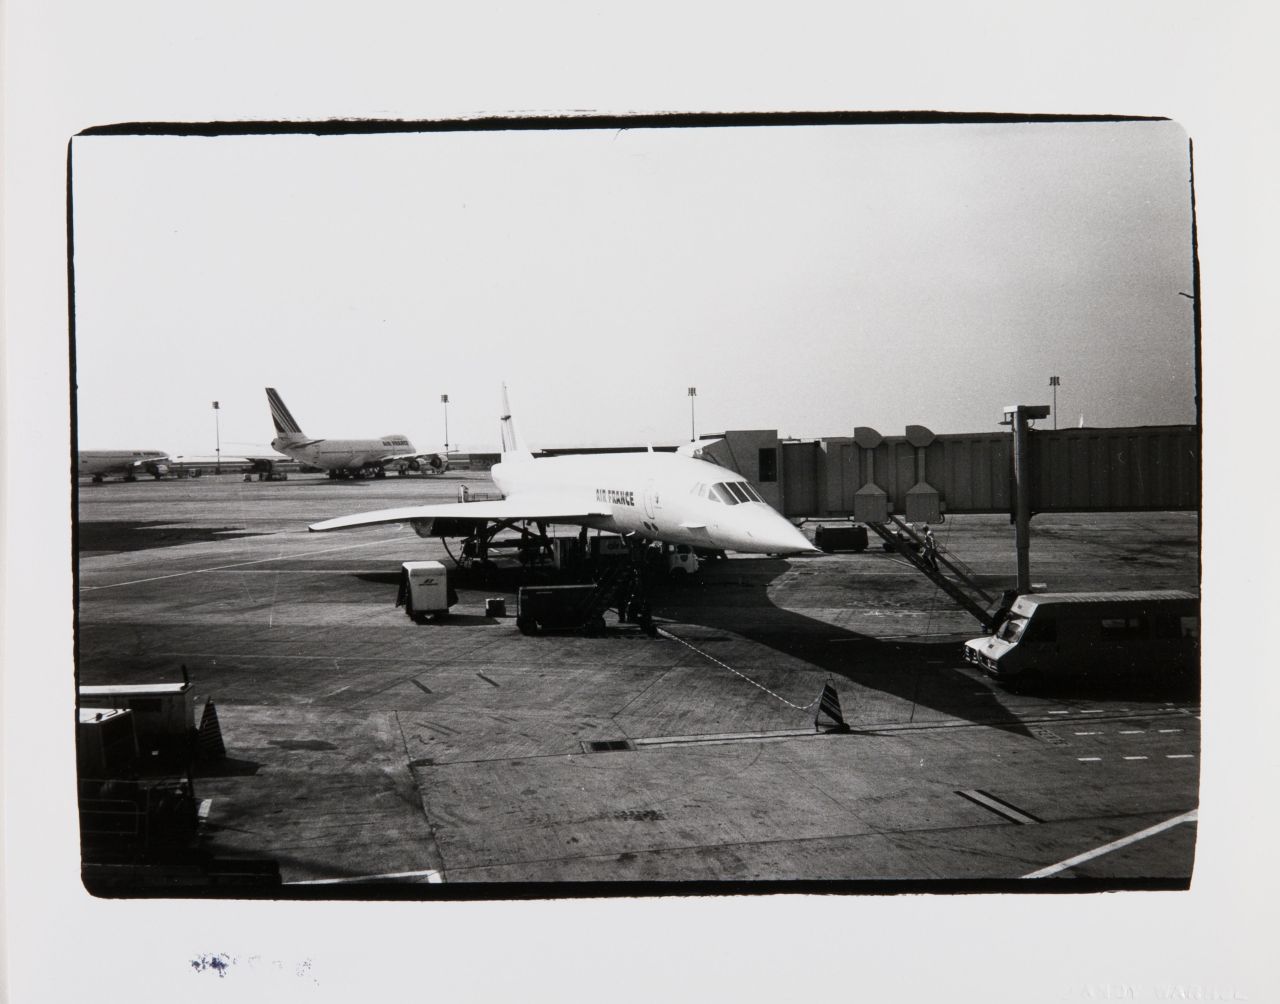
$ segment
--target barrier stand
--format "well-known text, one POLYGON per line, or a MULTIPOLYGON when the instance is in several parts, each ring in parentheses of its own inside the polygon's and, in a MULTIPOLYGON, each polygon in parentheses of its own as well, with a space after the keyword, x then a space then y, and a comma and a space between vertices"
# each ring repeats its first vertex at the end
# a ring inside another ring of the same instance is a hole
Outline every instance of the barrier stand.
POLYGON ((837 691, 829 681, 823 689, 814 721, 815 731, 822 731, 823 725, 821 720, 824 715, 829 721, 827 732, 848 732, 852 730, 844 720, 837 691))

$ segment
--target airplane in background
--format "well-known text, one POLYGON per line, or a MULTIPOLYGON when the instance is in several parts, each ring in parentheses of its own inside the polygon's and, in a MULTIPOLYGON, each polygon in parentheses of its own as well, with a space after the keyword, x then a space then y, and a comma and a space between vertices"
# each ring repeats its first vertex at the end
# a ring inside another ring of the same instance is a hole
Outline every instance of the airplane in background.
POLYGON ((77 474, 81 476, 91 476, 93 483, 101 483, 107 475, 119 476, 126 481, 136 481, 139 474, 149 474, 158 480, 168 474, 170 457, 166 452, 154 450, 79 450, 77 474))
POLYGON ((817 552, 800 531, 767 504, 744 477, 692 455, 706 443, 688 443, 675 453, 655 452, 537 457, 525 448, 516 431, 504 386, 501 425, 502 457, 490 472, 503 497, 498 499, 392 508, 333 518, 309 526, 311 531, 321 532, 383 523, 408 522, 421 537, 466 536, 489 540, 497 530, 522 522, 571 525, 629 535, 634 539, 754 554, 789 554, 817 552))
POLYGON ((270 442, 273 449, 304 465, 325 470, 330 478, 381 478, 386 476, 386 467, 393 466, 402 474, 408 471, 420 471, 424 473, 444 473, 448 467, 447 457, 436 454, 420 454, 404 435, 394 434, 374 439, 318 439, 305 436, 275 388, 265 388, 277 436, 270 442))

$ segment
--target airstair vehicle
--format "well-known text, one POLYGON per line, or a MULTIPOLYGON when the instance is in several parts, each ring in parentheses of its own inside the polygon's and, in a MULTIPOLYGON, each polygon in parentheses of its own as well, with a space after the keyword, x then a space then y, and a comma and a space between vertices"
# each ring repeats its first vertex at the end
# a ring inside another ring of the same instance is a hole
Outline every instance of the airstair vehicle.
POLYGON ((954 601, 970 613, 988 630, 993 630, 1003 617, 1011 600, 1009 596, 994 597, 978 584, 971 569, 939 544, 929 548, 924 537, 895 515, 890 514, 889 519, 893 525, 892 530, 886 523, 868 522, 867 526, 884 540, 886 549, 897 553, 949 595, 954 601))

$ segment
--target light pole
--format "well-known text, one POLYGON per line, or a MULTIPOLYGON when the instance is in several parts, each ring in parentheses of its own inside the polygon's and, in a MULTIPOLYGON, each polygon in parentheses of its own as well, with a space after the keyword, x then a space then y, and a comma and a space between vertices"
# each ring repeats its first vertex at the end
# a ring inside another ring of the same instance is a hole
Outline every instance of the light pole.
POLYGON ((448 394, 441 394, 441 402, 443 406, 444 416, 444 443, 446 460, 448 458, 449 452, 448 419, 448 405, 449 399, 448 394))
POLYGON ((220 408, 219 401, 212 401, 212 407, 215 413, 216 456, 215 473, 220 475, 220 408))
POLYGON ((1057 414, 1056 399, 1057 389, 1060 384, 1060 380, 1058 376, 1051 376, 1049 384, 1053 389, 1053 428, 1057 430, 1057 414))
POLYGON ((691 415, 691 442, 696 442, 695 402, 697 394, 696 387, 688 387, 688 395, 690 399, 691 415))

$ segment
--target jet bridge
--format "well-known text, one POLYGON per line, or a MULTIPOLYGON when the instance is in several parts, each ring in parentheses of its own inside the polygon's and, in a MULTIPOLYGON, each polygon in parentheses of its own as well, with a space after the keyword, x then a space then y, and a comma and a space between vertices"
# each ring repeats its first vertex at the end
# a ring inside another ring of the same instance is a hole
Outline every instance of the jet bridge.
POLYGON ((876 529, 899 517, 909 523, 938 523, 948 514, 1007 513, 1015 525, 1018 555, 1017 590, 1029 592, 1030 519, 1037 513, 1140 511, 1199 511, 1201 494, 1201 439, 1198 425, 1178 425, 1108 428, 1039 429, 1033 423, 1049 418, 1049 406, 1017 405, 1004 409, 1005 432, 938 434, 921 425, 909 425, 901 436, 887 436, 870 427, 856 427, 853 436, 806 441, 779 439, 774 430, 729 431, 701 446, 701 456, 745 475, 775 507, 791 519, 851 519, 876 529))

